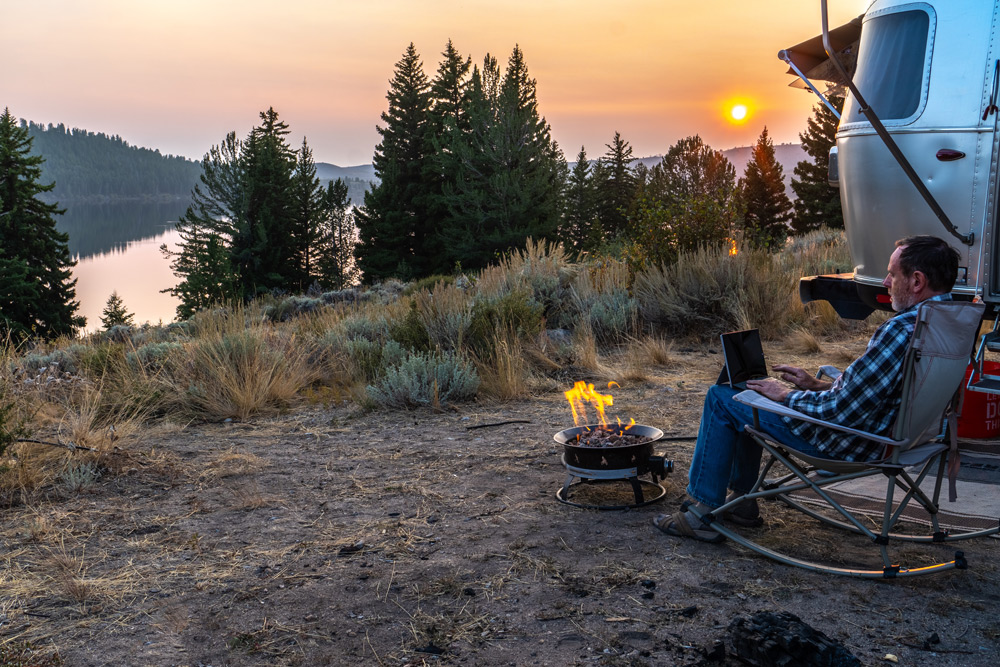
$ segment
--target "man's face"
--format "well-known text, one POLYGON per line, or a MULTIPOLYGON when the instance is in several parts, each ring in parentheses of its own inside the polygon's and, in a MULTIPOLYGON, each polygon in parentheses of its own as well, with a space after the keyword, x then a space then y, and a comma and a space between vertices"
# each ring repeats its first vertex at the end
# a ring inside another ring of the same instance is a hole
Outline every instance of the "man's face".
POLYGON ((913 275, 906 277, 900 266, 900 256, 904 246, 896 248, 890 258, 888 266, 888 275, 882 283, 888 290, 893 310, 901 311, 906 309, 915 304, 915 298, 911 289, 914 281, 913 275))

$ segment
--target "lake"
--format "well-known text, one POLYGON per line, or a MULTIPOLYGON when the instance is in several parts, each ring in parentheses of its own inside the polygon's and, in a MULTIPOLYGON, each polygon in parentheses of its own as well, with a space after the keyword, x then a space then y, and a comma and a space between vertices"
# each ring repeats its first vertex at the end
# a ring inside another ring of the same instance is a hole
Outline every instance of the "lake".
POLYGON ((62 204, 67 214, 57 217, 57 228, 69 235, 69 253, 78 262, 72 273, 77 280, 76 295, 80 305, 79 314, 87 318, 86 331, 93 331, 103 328, 100 319, 109 296, 116 290, 137 324, 167 322, 174 320, 179 300, 160 291, 175 286, 177 281, 160 249, 165 244, 173 250, 177 249, 179 235, 173 226, 187 208, 188 202, 130 202, 109 204, 62 204))

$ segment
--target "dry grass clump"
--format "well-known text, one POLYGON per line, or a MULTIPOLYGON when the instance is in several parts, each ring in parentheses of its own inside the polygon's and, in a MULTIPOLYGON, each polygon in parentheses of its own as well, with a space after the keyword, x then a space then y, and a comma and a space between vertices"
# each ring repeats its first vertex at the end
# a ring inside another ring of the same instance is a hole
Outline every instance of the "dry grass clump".
POLYGON ((572 285, 574 308, 581 320, 586 320, 599 341, 606 344, 616 344, 633 335, 638 328, 639 307, 637 301, 629 291, 633 276, 626 262, 614 259, 604 259, 598 262, 582 266, 572 285))
POLYGON ((474 357, 475 366, 480 379, 479 394, 485 398, 501 402, 524 397, 528 390, 529 365, 528 361, 529 357, 521 337, 514 327, 506 326, 492 332, 491 341, 485 347, 485 351, 481 357, 474 357))
POLYGON ((431 345, 444 350, 456 350, 460 348, 472 321, 473 300, 466 291, 453 284, 438 282, 432 291, 420 290, 413 295, 415 310, 425 328, 431 345))
POLYGON ((500 260, 497 265, 484 269, 476 282, 476 296, 489 299, 501 297, 510 292, 527 290, 531 296, 531 300, 541 306, 542 314, 550 328, 570 327, 577 321, 579 313, 575 309, 572 297, 572 285, 579 267, 569 260, 569 256, 561 245, 543 241, 537 242, 529 238, 524 249, 512 252, 500 260))
POLYGON ((848 273, 853 270, 844 230, 824 228, 792 238, 785 248, 778 256, 782 270, 795 277, 826 274, 848 273))
POLYGON ((730 329, 759 328, 769 337, 780 335, 801 318, 802 308, 794 297, 793 280, 779 268, 774 256, 764 251, 745 248, 731 256, 726 249, 703 248, 694 252, 681 254, 675 264, 665 267, 652 267, 636 276, 635 292, 643 319, 674 336, 697 336, 714 335, 730 329))
POLYGON ((802 328, 795 328, 788 337, 788 343, 790 348, 802 354, 815 354, 822 351, 822 347, 816 336, 809 330, 802 328))
POLYGON ((196 418, 217 421, 229 418, 244 419, 256 414, 273 411, 287 407, 301 390, 311 383, 316 374, 307 362, 310 354, 309 346, 295 337, 277 329, 252 309, 234 308, 233 310, 204 315, 197 326, 198 336, 185 346, 183 363, 165 381, 177 396, 175 409, 196 418))

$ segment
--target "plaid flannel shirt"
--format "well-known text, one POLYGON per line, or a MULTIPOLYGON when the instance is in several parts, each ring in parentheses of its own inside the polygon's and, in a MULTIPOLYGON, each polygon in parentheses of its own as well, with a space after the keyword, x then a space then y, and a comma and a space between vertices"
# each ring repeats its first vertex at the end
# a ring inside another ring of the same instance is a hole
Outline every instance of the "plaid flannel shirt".
MULTIPOLYGON (((870 341, 865 353, 851 364, 827 391, 793 391, 785 398, 786 405, 812 417, 880 435, 889 436, 901 403, 902 370, 906 351, 916 322, 918 304, 901 312, 880 326, 870 341)), ((785 417, 785 422, 793 433, 813 443, 820 451, 833 458, 850 461, 872 460, 881 457, 884 445, 866 439, 812 424, 785 417)), ((930 300, 951 301, 951 294, 932 296, 930 300)))

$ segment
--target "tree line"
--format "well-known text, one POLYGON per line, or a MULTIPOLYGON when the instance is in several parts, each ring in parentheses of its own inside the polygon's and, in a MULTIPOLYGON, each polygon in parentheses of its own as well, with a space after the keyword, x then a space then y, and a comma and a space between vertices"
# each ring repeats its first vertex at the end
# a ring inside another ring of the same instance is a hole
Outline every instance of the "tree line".
POLYGON ((200 163, 180 156, 163 155, 157 150, 133 146, 117 135, 111 136, 75 128, 67 128, 62 124, 46 126, 22 119, 21 124, 32 141, 35 154, 47 157, 41 166, 41 178, 44 182, 57 184, 49 196, 52 200, 65 201, 84 199, 133 198, 154 196, 187 197, 198 180, 201 172, 200 163))
POLYGON ((681 252, 705 245, 743 242, 756 247, 779 249, 789 234, 823 226, 843 226, 838 193, 826 184, 827 153, 834 140, 837 118, 821 105, 801 138, 813 162, 800 164, 791 183, 799 199, 794 205, 785 194, 783 171, 765 126, 742 178, 724 156, 697 136, 680 139, 651 169, 634 159, 632 147, 617 131, 602 156, 591 162, 582 146, 571 171, 538 108, 535 80, 530 77, 523 52, 516 45, 503 72, 491 54, 475 66, 448 41, 433 79, 428 77, 412 42, 394 67, 373 164, 381 181, 368 192, 356 215, 359 236, 355 257, 366 283, 389 278, 413 279, 437 273, 481 269, 507 252, 523 246, 527 238, 560 242, 579 255, 624 254, 637 264, 670 262, 681 252))
MULTIPOLYGON (((181 245, 175 253, 164 248, 179 283, 170 291, 182 301, 177 314, 183 319, 209 304, 312 289, 341 289, 352 284, 478 270, 531 239, 561 242, 579 256, 623 255, 636 265, 672 262, 680 253, 700 246, 743 243, 777 250, 790 233, 843 224, 838 193, 826 184, 827 153, 834 140, 836 117, 819 105, 800 138, 811 159, 798 164, 791 184, 798 198, 793 205, 785 195, 782 170, 765 127, 741 178, 723 154, 694 136, 678 140, 652 168, 634 159, 630 144, 617 131, 598 160, 589 160, 583 146, 571 171, 538 106, 535 80, 530 77, 524 54, 516 45, 503 69, 491 54, 476 66, 449 41, 433 78, 428 78, 413 43, 394 66, 373 163, 379 181, 364 193, 362 205, 353 210, 346 182, 339 179, 322 186, 307 140, 296 150, 287 143, 288 127, 273 108, 260 113, 261 123, 241 139, 232 131, 204 156, 190 206, 179 222, 181 245)), ((63 212, 54 204, 43 204, 54 185, 43 185, 42 159, 31 148, 34 137, 6 111, 0 129, 0 233, 2 328, 46 336, 73 332, 84 323, 74 313, 77 307, 64 235, 56 233, 53 216, 63 212)))

